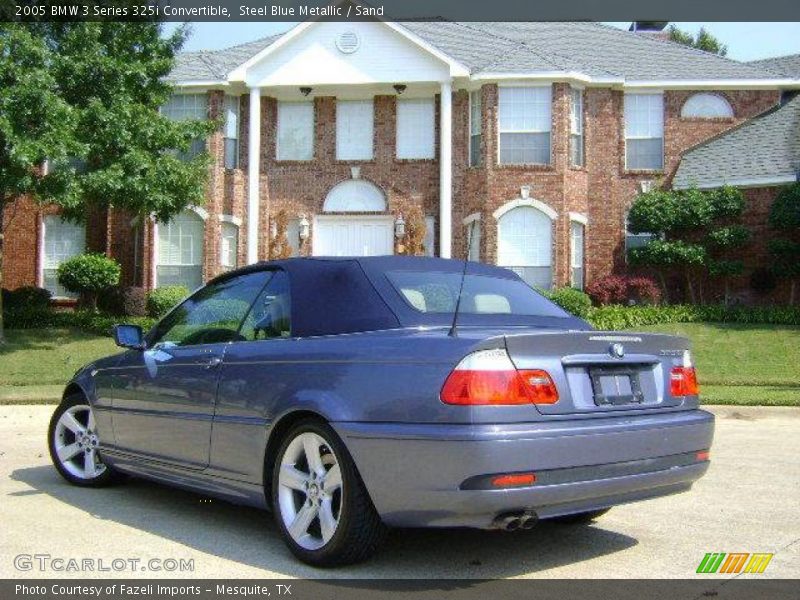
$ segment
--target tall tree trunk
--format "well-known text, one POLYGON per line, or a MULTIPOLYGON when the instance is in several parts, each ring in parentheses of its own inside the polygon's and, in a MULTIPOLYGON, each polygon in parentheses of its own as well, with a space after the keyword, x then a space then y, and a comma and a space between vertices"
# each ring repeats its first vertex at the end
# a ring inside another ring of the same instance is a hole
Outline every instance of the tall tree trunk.
POLYGON ((691 275, 689 270, 687 268, 686 275, 687 288, 689 295, 690 303, 695 305, 696 301, 695 294, 691 279, 691 275))
POLYGON ((669 294, 666 282, 666 279, 662 271, 657 271, 663 293, 663 304, 669 304, 669 294))
POLYGON ((3 195, 0 195, 0 345, 5 344, 4 328, 2 295, 3 283, 3 259, 4 237, 4 213, 5 203, 3 195))

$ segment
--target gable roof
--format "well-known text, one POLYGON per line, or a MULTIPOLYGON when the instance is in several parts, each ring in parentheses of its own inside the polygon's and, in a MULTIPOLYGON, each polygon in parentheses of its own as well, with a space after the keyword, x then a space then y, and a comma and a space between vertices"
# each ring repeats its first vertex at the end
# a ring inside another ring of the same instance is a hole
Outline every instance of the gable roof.
MULTIPOLYGON (((391 24, 406 30, 467 69, 473 77, 497 75, 571 73, 594 79, 644 83, 670 81, 739 81, 768 82, 789 77, 800 78, 798 73, 782 75, 758 63, 743 63, 675 43, 593 22, 485 22, 469 23, 442 21, 426 22, 414 21, 391 24)), ((168 79, 174 82, 199 81, 224 81, 234 69, 260 53, 286 34, 280 34, 221 50, 178 54, 176 67, 168 79)))
POLYGON ((683 157, 673 180, 673 187, 680 188, 695 186, 703 188, 718 187, 725 184, 745 186, 773 185, 795 181, 800 171, 800 95, 785 103, 686 152, 683 157))
POLYGON ((749 64, 763 68, 783 77, 800 78, 800 54, 789 55, 751 61, 749 64))

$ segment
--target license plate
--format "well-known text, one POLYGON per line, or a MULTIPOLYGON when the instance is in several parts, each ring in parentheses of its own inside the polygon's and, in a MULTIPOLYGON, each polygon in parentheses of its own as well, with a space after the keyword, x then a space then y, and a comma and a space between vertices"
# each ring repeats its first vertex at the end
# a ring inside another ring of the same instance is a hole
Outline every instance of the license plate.
POLYGON ((589 373, 592 385, 595 404, 599 406, 634 404, 641 404, 644 399, 640 384, 638 371, 628 367, 604 367, 600 368, 590 368, 589 373))

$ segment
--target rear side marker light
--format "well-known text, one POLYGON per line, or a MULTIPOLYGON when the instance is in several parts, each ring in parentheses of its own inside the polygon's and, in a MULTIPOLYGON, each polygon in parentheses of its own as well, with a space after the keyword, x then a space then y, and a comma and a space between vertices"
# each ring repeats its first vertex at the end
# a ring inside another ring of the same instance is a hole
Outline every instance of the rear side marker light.
POLYGON ((558 400, 558 391, 550 375, 544 370, 529 370, 517 371, 504 349, 495 349, 475 352, 464 358, 449 375, 441 391, 441 399, 444 403, 458 405, 511 405, 534 404, 555 404, 558 400))
POLYGON ((696 459, 698 462, 702 461, 706 461, 710 460, 710 451, 706 450, 707 451, 700 451, 696 453, 696 459))
POLYGON ((699 391, 695 368, 690 366, 673 367, 670 373, 670 391, 672 396, 686 396, 697 395, 699 391))
POLYGON ((536 481, 536 475, 533 473, 523 473, 519 474, 508 474, 496 476, 492 478, 491 483, 493 487, 502 488, 528 486, 533 485, 536 481))

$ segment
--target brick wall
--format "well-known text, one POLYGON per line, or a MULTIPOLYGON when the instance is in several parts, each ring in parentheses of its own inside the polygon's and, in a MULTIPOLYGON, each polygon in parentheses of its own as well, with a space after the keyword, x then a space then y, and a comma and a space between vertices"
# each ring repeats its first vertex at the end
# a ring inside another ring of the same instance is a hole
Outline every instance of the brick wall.
MULTIPOLYGON (((555 82, 552 87, 552 161, 550 165, 498 165, 498 86, 486 83, 480 90, 483 111, 481 127, 482 165, 469 167, 469 95, 465 89, 453 93, 453 257, 467 256, 464 216, 481 213, 481 260, 492 263, 497 259, 497 224, 493 211, 520 197, 521 186, 531 186, 530 197, 547 205, 558 214, 553 223, 553 276, 556 286, 569 283, 570 211, 589 217, 585 235, 585 281, 624 269, 624 214, 645 180, 669 180, 683 151, 770 108, 780 99, 778 91, 736 91, 723 93, 734 109, 733 119, 701 120, 680 118, 681 106, 694 91, 669 91, 665 93, 665 168, 663 172, 626 172, 624 162, 623 91, 606 88, 587 88, 584 92, 585 166, 577 168, 569 165, 570 85, 555 82)), ((313 215, 321 213, 325 197, 335 185, 352 177, 351 166, 360 167, 360 177, 377 185, 387 197, 387 214, 407 213, 412 205, 439 221, 439 160, 399 160, 395 158, 396 96, 374 97, 374 158, 366 161, 336 161, 336 106, 334 97, 315 97, 315 145, 313 161, 277 161, 275 154, 277 99, 264 95, 261 102, 261 166, 258 257, 267 259, 270 219, 280 210, 286 210, 292 218, 304 213, 313 224, 313 215)), ((249 96, 240 98, 240 164, 238 169, 224 169, 224 144, 222 127, 208 138, 207 147, 211 156, 205 208, 208 213, 205 233, 203 274, 207 279, 219 273, 220 214, 240 218, 238 264, 245 264, 247 241, 247 191, 249 96)), ((123 283, 149 286, 152 280, 153 225, 149 220, 138 225, 131 216, 113 212, 109 215, 95 214, 87 238, 91 248, 107 251, 123 264, 123 283)), ((27 200, 17 202, 17 215, 6 230, 6 287, 36 283, 38 229, 41 211, 27 200)), ((768 204, 768 192, 747 192, 754 206, 750 220, 755 228, 764 216, 754 207, 768 204)), ((221 117, 224 93, 216 90, 208 93, 210 118, 221 117)), ((438 152, 439 97, 436 101, 436 156, 438 152)), ((762 250, 753 250, 752 265, 764 259, 762 250)), ((301 247, 301 254, 311 254, 310 239, 301 247)), ((9 222, 11 206, 4 217, 9 222)))

